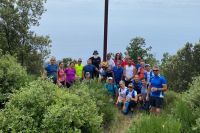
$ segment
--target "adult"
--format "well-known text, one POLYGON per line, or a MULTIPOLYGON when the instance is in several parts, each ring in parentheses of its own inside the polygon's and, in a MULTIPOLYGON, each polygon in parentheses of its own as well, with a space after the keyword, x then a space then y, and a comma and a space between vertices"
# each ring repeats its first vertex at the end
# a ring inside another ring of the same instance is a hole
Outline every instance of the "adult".
POLYGON ((68 88, 72 86, 75 81, 76 73, 75 66, 74 62, 70 62, 69 67, 65 69, 66 79, 66 85, 68 88))
POLYGON ((130 58, 128 61, 128 65, 125 66, 124 69, 125 85, 127 86, 129 86, 127 85, 131 83, 133 78, 136 73, 136 69, 135 66, 132 65, 132 61, 130 58))
POLYGON ((164 96, 164 92, 167 91, 167 83, 165 77, 160 75, 159 71, 160 71, 159 67, 157 66, 155 66, 153 67, 154 77, 151 79, 149 88, 148 90, 147 99, 149 99, 151 107, 151 112, 156 114, 159 115, 161 111, 161 108, 163 104, 164 96))
POLYGON ((138 56, 137 59, 136 69, 138 70, 141 66, 141 62, 143 61, 142 57, 138 56))
POLYGON ((135 75, 134 78, 134 80, 132 82, 133 85, 135 90, 136 90, 138 95, 142 94, 141 93, 142 85, 142 83, 139 78, 139 75, 135 75))
MULTIPOLYGON (((127 66, 129 61, 130 59, 131 61, 131 57, 128 55, 126 55, 126 56, 122 62, 122 67, 126 68, 124 67, 127 66)), ((135 66, 134 62, 132 60, 131 65, 135 66)))
MULTIPOLYGON (((100 57, 98 52, 96 49, 93 53, 93 56, 89 59, 91 59, 93 65, 99 70, 101 61, 101 57, 100 57)), ((95 71, 93 75, 94 77, 98 78, 99 76, 99 75, 98 71, 95 71)))
POLYGON ((65 63, 61 62, 59 64, 58 77, 58 78, 57 82, 59 87, 65 86, 66 84, 66 76, 64 68, 64 64, 65 63))
POLYGON ((134 89, 134 87, 131 82, 128 86, 128 90, 126 92, 126 99, 123 109, 123 113, 125 114, 129 114, 127 113, 131 110, 133 110, 133 108, 137 106, 138 96, 137 98, 137 93, 134 89))
POLYGON ((149 84, 151 79, 153 78, 154 74, 152 70, 151 71, 151 66, 148 64, 145 65, 145 70, 146 70, 144 74, 144 77, 147 83, 147 87, 149 84))
POLYGON ((107 54, 107 59, 109 69, 110 67, 112 70, 115 65, 115 62, 114 61, 111 57, 111 54, 107 54))
POLYGON ((144 78, 145 68, 145 62, 143 61, 140 62, 141 66, 138 68, 138 72, 137 72, 139 76, 140 80, 144 78))
POLYGON ((122 61, 118 60, 115 67, 113 69, 114 79, 114 83, 115 81, 116 85, 119 85, 119 83, 123 78, 123 70, 124 72, 122 65, 121 67, 121 62, 122 61))
POLYGON ((119 60, 122 64, 122 57, 121 53, 116 53, 114 61, 116 66, 117 64, 117 63, 119 60))
POLYGON ((122 109, 123 106, 125 101, 126 101, 126 97, 127 87, 125 85, 124 81, 120 81, 119 83, 120 87, 118 90, 118 94, 119 92, 118 97, 116 104, 120 110, 121 109, 122 109))
POLYGON ((58 65, 56 63, 56 58, 55 57, 51 57, 50 61, 50 65, 49 63, 45 69, 47 73, 47 77, 52 80, 52 81, 55 85, 57 83, 57 79, 58 65))
POLYGON ((87 78, 86 77, 86 73, 89 72, 90 74, 90 79, 93 79, 96 71, 99 72, 99 70, 92 64, 92 60, 90 59, 87 60, 87 66, 86 64, 83 68, 83 72, 82 76, 83 74, 83 79, 87 78))
POLYGON ((107 79, 107 83, 105 83, 105 87, 107 90, 110 96, 111 95, 113 99, 114 101, 115 99, 118 94, 117 95, 118 91, 117 87, 113 82, 113 78, 112 77, 108 77, 107 79))
POLYGON ((79 57, 78 62, 75 66, 75 67, 77 78, 81 79, 83 76, 82 74, 83 68, 84 67, 82 63, 82 59, 80 58, 79 57))

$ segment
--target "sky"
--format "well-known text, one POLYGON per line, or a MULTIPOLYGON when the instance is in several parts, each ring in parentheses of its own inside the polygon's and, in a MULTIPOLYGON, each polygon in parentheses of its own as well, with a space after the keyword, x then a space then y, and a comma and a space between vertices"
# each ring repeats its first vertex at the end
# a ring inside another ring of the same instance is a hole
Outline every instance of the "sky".
MULTIPOLYGON (((188 42, 194 43, 199 41, 200 37, 200 0, 109 0, 109 5, 108 52, 125 52, 126 47, 128 46, 131 39, 137 37, 144 37, 147 46, 152 46, 152 52, 159 61, 161 59, 164 52, 169 52, 170 54, 174 54, 188 42)), ((51 55, 56 56, 59 60, 65 57, 70 57, 76 59, 80 57, 86 62, 86 61, 92 54, 94 50, 98 50, 102 58, 103 52, 104 7, 104 0, 47 0, 45 6, 47 10, 43 15, 39 27, 34 28, 35 32, 44 35, 49 35, 52 41, 51 55)))

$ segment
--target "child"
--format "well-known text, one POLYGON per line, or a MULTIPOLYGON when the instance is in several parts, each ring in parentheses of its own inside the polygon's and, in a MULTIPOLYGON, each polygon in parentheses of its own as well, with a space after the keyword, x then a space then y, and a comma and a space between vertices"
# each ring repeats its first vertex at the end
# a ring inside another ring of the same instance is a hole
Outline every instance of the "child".
POLYGON ((128 112, 134 108, 137 104, 137 99, 138 101, 137 96, 137 92, 135 91, 133 86, 131 82, 128 86, 128 90, 126 92, 126 99, 125 103, 123 107, 123 112, 124 114, 128 114, 128 112))
POLYGON ((112 77, 108 77, 107 82, 106 84, 105 82, 105 87, 107 90, 110 96, 111 95, 113 99, 114 100, 115 100, 117 96, 117 91, 118 93, 117 87, 113 82, 113 78, 112 77))

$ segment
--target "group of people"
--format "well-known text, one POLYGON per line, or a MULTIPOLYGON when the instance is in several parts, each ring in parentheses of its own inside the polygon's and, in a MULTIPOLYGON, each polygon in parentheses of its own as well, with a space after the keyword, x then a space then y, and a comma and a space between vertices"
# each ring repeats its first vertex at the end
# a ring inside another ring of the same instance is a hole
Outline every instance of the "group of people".
POLYGON ((164 93, 167 89, 166 79, 160 75, 160 70, 158 66, 154 66, 152 70, 150 65, 145 63, 141 56, 137 58, 137 63, 136 65, 127 52, 123 60, 121 53, 116 53, 113 60, 111 54, 107 54, 107 60, 102 62, 100 57, 98 51, 95 50, 92 57, 87 60, 87 64, 84 66, 80 57, 77 62, 70 62, 67 68, 64 68, 64 62, 59 62, 58 66, 56 63, 56 58, 52 57, 49 64, 45 69, 47 73, 47 77, 52 79, 53 82, 59 86, 63 86, 70 87, 78 80, 83 80, 90 81, 91 79, 98 78, 100 82, 105 82, 105 88, 112 97, 116 102, 115 103, 118 107, 124 114, 128 114, 129 111, 132 111, 139 106, 145 110, 149 110, 155 114, 159 114, 163 104, 164 93))

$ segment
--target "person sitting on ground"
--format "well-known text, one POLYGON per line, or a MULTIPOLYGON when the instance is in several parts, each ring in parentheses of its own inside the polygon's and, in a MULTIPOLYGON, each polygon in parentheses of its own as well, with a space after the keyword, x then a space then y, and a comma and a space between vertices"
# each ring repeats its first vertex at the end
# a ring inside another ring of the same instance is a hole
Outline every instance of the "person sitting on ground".
POLYGON ((48 77, 51 81, 52 80, 53 83, 56 84, 57 84, 57 78, 58 74, 57 76, 58 69, 58 65, 56 63, 56 58, 55 57, 51 57, 50 61, 50 65, 49 63, 45 69, 47 74, 47 79, 48 77))
POLYGON ((155 115, 159 115, 161 111, 161 108, 163 104, 164 96, 164 92, 167 91, 167 83, 165 77, 161 76, 159 73, 160 70, 158 66, 154 66, 153 68, 154 76, 151 80, 150 83, 150 85, 148 89, 147 96, 147 100, 149 100, 151 106, 151 110, 150 110, 151 112, 157 114, 155 115))
POLYGON ((123 107, 123 112, 124 114, 128 114, 128 113, 130 110, 133 111, 133 108, 137 106, 138 96, 137 98, 137 93, 134 89, 134 87, 132 83, 131 82, 128 86, 128 90, 126 92, 126 99, 125 103, 123 107))
POLYGON ((117 98, 118 92, 117 86, 113 83, 113 78, 112 77, 108 77, 107 79, 107 83, 105 83, 105 87, 107 90, 110 96, 111 95, 113 99, 114 100, 117 98))
POLYGON ((121 65, 121 61, 117 61, 117 63, 115 67, 113 68, 114 80, 115 84, 118 86, 120 81, 123 80, 123 71, 124 71, 122 66, 121 65))
POLYGON ((75 67, 75 66, 74 62, 70 62, 70 63, 69 67, 65 69, 66 79, 66 84, 67 88, 71 87, 75 81, 76 73, 76 71, 74 67, 75 67))
POLYGON ((86 77, 86 72, 89 72, 90 74, 90 78, 93 79, 94 77, 95 71, 100 71, 93 65, 92 64, 92 60, 90 59, 87 60, 87 65, 84 66, 83 71, 83 75, 82 73, 83 77, 81 78, 85 79, 86 77))
POLYGON ((127 87, 126 87, 124 82, 122 79, 119 83, 120 87, 118 90, 118 94, 119 92, 116 104, 118 106, 118 110, 119 108, 121 110, 123 106, 126 99, 126 95, 127 87))
POLYGON ((66 75, 64 69, 64 63, 62 62, 59 63, 58 77, 57 83, 59 87, 67 86, 66 85, 66 75))

